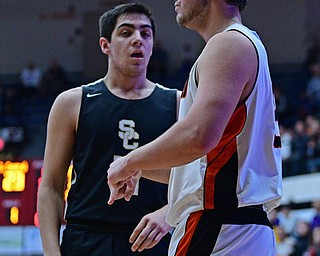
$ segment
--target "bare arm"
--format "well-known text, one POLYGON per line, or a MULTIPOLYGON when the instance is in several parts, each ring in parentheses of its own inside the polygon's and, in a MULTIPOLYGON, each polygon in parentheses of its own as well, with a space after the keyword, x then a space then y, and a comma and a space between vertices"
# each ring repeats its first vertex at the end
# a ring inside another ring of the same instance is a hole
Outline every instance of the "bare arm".
POLYGON ((152 170, 163 169, 181 165, 188 163, 206 154, 217 145, 230 118, 237 105, 247 96, 253 85, 256 73, 257 63, 257 58, 254 48, 248 39, 236 32, 229 32, 219 34, 210 39, 199 59, 197 68, 198 74, 198 91, 193 105, 186 117, 178 122, 161 136, 152 142, 131 152, 126 156, 111 164, 109 171, 109 184, 112 189, 116 188, 119 181, 130 176, 138 170, 152 170))
POLYGON ((64 197, 65 185, 67 172, 73 153, 73 149, 75 141, 75 135, 77 119, 81 97, 81 88, 76 88, 64 93, 57 97, 52 107, 49 115, 47 131, 47 137, 44 160, 42 179, 38 194, 38 207, 40 226, 40 230, 43 248, 46 256, 56 255, 60 255, 59 240, 59 234, 61 223, 63 217, 64 197))

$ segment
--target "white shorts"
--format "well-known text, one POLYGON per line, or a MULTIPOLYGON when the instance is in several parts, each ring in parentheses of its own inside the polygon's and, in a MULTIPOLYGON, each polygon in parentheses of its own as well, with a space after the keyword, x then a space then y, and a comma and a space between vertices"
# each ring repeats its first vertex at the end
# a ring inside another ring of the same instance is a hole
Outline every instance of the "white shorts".
POLYGON ((262 209, 260 210, 248 207, 231 210, 211 210, 201 211, 193 213, 187 218, 178 224, 172 236, 168 256, 252 256, 256 255, 263 256, 276 256, 276 243, 274 233, 266 214, 262 209))

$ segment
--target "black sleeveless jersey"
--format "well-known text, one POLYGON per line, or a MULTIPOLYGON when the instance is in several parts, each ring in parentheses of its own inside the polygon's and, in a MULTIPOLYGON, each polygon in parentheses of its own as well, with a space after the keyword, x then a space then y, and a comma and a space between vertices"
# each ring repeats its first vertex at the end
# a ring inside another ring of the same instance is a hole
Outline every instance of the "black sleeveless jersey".
POLYGON ((67 224, 72 223, 118 231, 132 231, 137 224, 144 215, 160 208, 167 203, 167 185, 140 178, 138 195, 131 198, 130 203, 123 199, 117 200, 111 207, 107 203, 110 193, 107 183, 107 170, 110 164, 116 157, 126 155, 132 150, 153 140, 167 130, 176 120, 177 103, 176 96, 176 90, 170 89, 157 85, 151 95, 143 99, 135 100, 122 99, 112 94, 101 79, 96 82, 82 87, 82 100, 80 110, 73 163, 72 185, 68 195, 66 217, 67 224))

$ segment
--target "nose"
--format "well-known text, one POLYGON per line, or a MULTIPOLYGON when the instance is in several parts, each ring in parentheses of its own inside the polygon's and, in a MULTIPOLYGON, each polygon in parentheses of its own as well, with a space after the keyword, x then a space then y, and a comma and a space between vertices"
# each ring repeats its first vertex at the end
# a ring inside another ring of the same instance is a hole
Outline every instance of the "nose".
POLYGON ((133 36, 132 43, 134 45, 141 45, 142 43, 142 37, 140 33, 140 31, 136 31, 133 36))

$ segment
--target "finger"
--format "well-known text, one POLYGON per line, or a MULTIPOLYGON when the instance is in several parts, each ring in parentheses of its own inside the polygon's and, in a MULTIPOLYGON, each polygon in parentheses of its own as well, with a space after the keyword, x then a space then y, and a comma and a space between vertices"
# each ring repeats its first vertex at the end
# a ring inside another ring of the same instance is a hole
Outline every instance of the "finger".
POLYGON ((150 249, 152 248, 159 243, 159 241, 167 234, 163 232, 159 232, 154 238, 145 248, 146 249, 150 249))
POLYGON ((109 201, 108 199, 108 204, 111 205, 113 204, 115 200, 117 200, 121 198, 123 198, 126 184, 120 183, 116 186, 114 186, 109 184, 110 192, 109 201))
POLYGON ((160 241, 158 241, 155 240, 157 236, 158 232, 158 230, 156 229, 149 230, 151 229, 147 230, 146 229, 146 234, 147 234, 145 239, 138 245, 137 243, 136 246, 139 246, 135 249, 138 250, 140 252, 144 250, 144 249, 151 248, 160 241))
POLYGON ((147 220, 143 218, 141 220, 132 233, 129 239, 130 244, 131 243, 135 243, 134 242, 138 237, 139 235, 143 230, 146 226, 147 222, 147 220))
POLYGON ((137 171, 134 175, 129 178, 127 182, 127 189, 125 195, 125 199, 126 201, 130 201, 131 197, 136 193, 139 186, 139 181, 142 175, 142 171, 137 171))
POLYGON ((108 177, 107 179, 107 183, 109 187, 110 193, 109 198, 107 203, 110 205, 112 205, 116 199, 116 198, 118 191, 118 185, 116 184, 112 184, 109 178, 111 177, 108 177))
POLYGON ((124 193, 124 198, 126 201, 130 201, 131 198, 134 193, 135 189, 135 185, 138 184, 133 180, 131 179, 127 181, 126 185, 126 189, 124 193))
POLYGON ((140 252, 145 249, 150 249, 159 243, 162 238, 170 231, 171 228, 172 227, 167 224, 165 224, 165 225, 161 227, 153 228, 152 232, 150 233, 149 234, 147 239, 139 246, 138 251, 140 252))
POLYGON ((110 191, 109 201, 108 199, 108 204, 111 205, 113 204, 117 197, 118 193, 117 189, 110 189, 111 193, 110 191))
MULTIPOLYGON (((146 248, 147 246, 151 246, 150 249, 152 246, 154 238, 158 235, 159 230, 161 231, 158 226, 152 225, 151 226, 149 222, 148 223, 144 228, 139 234, 137 238, 134 242, 132 246, 132 250, 134 251, 138 250, 140 252, 146 248)), ((154 242, 155 245, 158 242, 154 242)))
POLYGON ((150 234, 150 229, 149 229, 147 224, 148 222, 148 220, 142 219, 141 221, 135 229, 130 237, 129 241, 132 243, 133 243, 131 249, 133 251, 137 251, 140 247, 141 245, 148 236, 149 232, 150 234))
POLYGON ((138 236, 136 240, 133 243, 131 249, 133 251, 142 251, 143 249, 142 245, 145 241, 147 238, 149 233, 147 229, 146 231, 145 228, 138 236))

